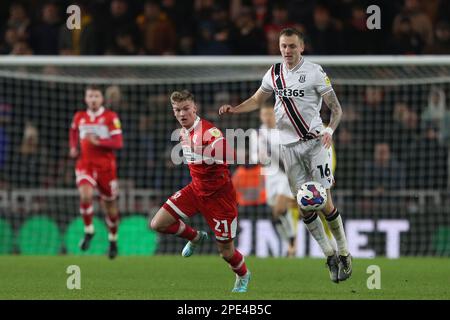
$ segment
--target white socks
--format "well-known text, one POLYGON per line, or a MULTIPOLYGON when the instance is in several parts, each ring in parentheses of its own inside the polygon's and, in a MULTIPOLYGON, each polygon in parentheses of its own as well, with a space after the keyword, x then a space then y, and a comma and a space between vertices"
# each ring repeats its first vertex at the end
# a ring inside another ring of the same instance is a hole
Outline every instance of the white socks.
POLYGON ((343 225, 341 216, 340 215, 337 209, 335 208, 332 213, 328 216, 326 217, 328 224, 329 227, 336 241, 338 247, 339 255, 346 256, 349 254, 348 249, 347 242, 343 225))
POLYGON ((317 242, 325 255, 327 256, 331 256, 335 254, 335 252, 332 246, 329 241, 324 229, 321 219, 319 219, 317 213, 315 212, 309 217, 304 219, 304 222, 307 228, 313 237, 317 242))

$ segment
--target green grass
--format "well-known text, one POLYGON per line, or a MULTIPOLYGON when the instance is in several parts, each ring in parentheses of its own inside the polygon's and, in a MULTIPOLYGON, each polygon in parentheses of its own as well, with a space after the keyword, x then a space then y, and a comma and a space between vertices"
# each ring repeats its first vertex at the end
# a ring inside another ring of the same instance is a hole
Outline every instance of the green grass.
POLYGON ((446 258, 405 258, 394 260, 379 258, 371 260, 367 259, 355 259, 353 276, 350 280, 337 284, 330 282, 324 263, 324 259, 298 259, 272 258, 264 259, 248 257, 246 261, 253 274, 248 294, 230 294, 234 281, 234 275, 226 264, 217 256, 195 256, 188 259, 176 256, 130 257, 119 257, 113 262, 102 256, 60 256, 54 257, 36 256, 0 256, 0 299, 189 299, 250 299, 254 300, 275 299, 450 299, 450 260, 446 258), (66 286, 67 277, 66 268, 70 265, 78 265, 81 269, 81 290, 68 290, 66 286), (369 276, 366 272, 368 265, 378 265, 381 269, 381 289, 369 290, 366 285, 369 276))

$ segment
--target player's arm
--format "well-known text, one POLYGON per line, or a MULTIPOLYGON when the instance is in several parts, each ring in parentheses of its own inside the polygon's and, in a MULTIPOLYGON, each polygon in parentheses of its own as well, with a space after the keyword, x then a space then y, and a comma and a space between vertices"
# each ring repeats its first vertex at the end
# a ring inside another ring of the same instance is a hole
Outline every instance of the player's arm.
POLYGON ((91 143, 97 146, 106 148, 111 149, 121 149, 123 146, 123 138, 121 132, 120 134, 116 134, 111 136, 110 138, 102 139, 101 139, 94 135, 90 134, 88 137, 91 143))
POLYGON ((219 110, 219 115, 227 113, 244 113, 253 111, 258 109, 267 99, 271 97, 272 93, 264 91, 260 88, 255 92, 255 94, 240 104, 234 107, 230 105, 222 105, 219 110))
POLYGON ((70 157, 75 158, 79 155, 78 154, 79 133, 77 122, 77 113, 73 118, 69 132, 69 143, 70 149, 69 153, 70 157))
POLYGON ((110 137, 101 139, 94 135, 88 135, 87 139, 88 138, 91 143, 97 146, 109 149, 117 150, 123 148, 123 139, 122 135, 121 124, 119 118, 114 114, 112 119, 108 125, 110 137))
POLYGON ((322 133, 323 136, 322 141, 325 147, 327 148, 331 147, 332 139, 332 135, 338 126, 342 117, 342 109, 338 99, 333 89, 323 95, 324 102, 331 111, 331 116, 330 121, 328 126, 322 133))

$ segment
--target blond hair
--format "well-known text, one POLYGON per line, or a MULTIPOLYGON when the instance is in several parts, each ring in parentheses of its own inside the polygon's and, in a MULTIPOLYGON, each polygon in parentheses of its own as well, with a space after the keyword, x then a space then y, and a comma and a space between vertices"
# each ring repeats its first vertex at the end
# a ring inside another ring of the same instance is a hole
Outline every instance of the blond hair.
POLYGON ((190 92, 187 90, 184 90, 180 91, 175 91, 171 94, 170 99, 171 103, 177 103, 189 100, 192 101, 194 101, 194 95, 190 92))

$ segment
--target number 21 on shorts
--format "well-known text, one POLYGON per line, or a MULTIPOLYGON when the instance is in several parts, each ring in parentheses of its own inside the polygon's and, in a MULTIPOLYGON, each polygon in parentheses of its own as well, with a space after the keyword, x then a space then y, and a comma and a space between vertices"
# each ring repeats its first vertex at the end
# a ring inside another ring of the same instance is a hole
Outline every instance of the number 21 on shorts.
POLYGON ((228 233, 229 228, 228 227, 227 220, 222 220, 214 219, 213 217, 213 221, 217 224, 215 226, 215 230, 222 233, 228 233), (223 226, 223 230, 221 229, 221 225, 223 226))

